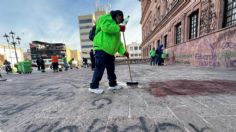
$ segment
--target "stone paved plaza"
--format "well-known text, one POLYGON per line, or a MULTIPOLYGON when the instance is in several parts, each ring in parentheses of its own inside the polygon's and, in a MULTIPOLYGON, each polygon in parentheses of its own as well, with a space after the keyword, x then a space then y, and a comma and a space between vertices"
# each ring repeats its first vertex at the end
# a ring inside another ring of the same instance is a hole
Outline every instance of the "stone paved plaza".
POLYGON ((88 92, 88 89, 92 74, 92 72, 89 68, 75 69, 65 72, 54 73, 50 70, 45 73, 35 72, 31 74, 20 75, 14 74, 9 75, 3 74, 8 81, 0 82, 0 131, 3 132, 91 132, 101 132, 105 131, 110 132, 236 132, 236 70, 230 69, 215 69, 192 67, 181 65, 164 66, 160 67, 156 66, 150 66, 146 64, 131 65, 132 73, 134 80, 139 82, 139 85, 132 87, 126 86, 126 81, 129 81, 128 67, 125 65, 120 65, 116 67, 116 71, 119 84, 123 86, 123 89, 118 91, 107 91, 108 86, 105 73, 100 85, 106 92, 101 95, 96 95, 88 92))

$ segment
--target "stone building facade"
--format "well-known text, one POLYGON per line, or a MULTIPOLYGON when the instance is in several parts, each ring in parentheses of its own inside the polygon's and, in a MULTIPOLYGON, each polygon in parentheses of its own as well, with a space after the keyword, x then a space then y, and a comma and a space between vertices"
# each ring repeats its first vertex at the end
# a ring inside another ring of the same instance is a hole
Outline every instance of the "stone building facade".
POLYGON ((227 68, 236 67, 236 0, 140 0, 142 9, 142 16, 141 20, 142 30, 142 42, 141 46, 142 50, 142 57, 147 59, 150 49, 153 47, 157 48, 162 43, 169 55, 168 61, 172 62, 185 63, 195 66, 214 67, 222 67, 227 68))

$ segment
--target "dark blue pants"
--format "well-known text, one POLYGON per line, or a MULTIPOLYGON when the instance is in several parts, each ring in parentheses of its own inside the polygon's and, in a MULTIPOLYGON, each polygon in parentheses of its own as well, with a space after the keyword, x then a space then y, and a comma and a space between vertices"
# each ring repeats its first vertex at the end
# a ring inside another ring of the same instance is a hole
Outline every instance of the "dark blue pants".
POLYGON ((163 54, 161 53, 159 54, 158 55, 158 64, 159 66, 163 64, 164 61, 161 56, 163 54))
POLYGON ((150 66, 155 65, 155 59, 156 59, 154 55, 152 58, 151 56, 151 60, 150 65, 152 65, 150 66))
POLYGON ((109 82, 109 86, 115 86, 117 85, 115 71, 115 59, 114 55, 110 55, 101 50, 97 50, 96 52, 95 50, 95 67, 92 80, 92 83, 90 83, 90 87, 93 89, 94 89, 99 87, 99 83, 102 78, 105 69, 106 67, 107 73, 107 74, 109 82))

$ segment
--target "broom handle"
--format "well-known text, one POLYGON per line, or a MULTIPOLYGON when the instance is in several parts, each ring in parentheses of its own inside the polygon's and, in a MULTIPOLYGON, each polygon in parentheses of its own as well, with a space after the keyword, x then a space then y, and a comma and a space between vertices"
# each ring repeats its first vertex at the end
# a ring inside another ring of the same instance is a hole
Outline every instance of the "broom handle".
MULTIPOLYGON (((128 61, 128 65, 129 71, 131 82, 134 81, 132 79, 130 67, 129 57, 127 57, 128 61)), ((124 32, 122 32, 125 46, 126 51, 127 49, 126 42, 124 32)))

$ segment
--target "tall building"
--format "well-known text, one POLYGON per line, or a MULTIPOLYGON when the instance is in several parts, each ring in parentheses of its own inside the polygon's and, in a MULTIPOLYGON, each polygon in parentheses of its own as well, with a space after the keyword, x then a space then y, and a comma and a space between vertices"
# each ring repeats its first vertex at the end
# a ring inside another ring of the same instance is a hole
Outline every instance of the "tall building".
POLYGON ((79 16, 78 19, 79 23, 80 37, 81 47, 82 53, 82 57, 85 58, 90 58, 89 53, 90 51, 93 47, 93 43, 90 39, 89 41, 89 32, 93 26, 95 22, 95 18, 93 14, 90 14, 88 15, 79 16))
MULTIPOLYGON (((11 45, 0 45, 0 57, 1 55, 0 59, 1 57, 0 63, 5 60, 8 60, 10 63, 11 61, 11 64, 12 66, 17 63, 15 52, 14 47, 11 45), (3 58, 4 60, 2 60, 3 58)), ((18 61, 19 62, 24 60, 23 51, 21 48, 17 48, 16 46, 16 50, 18 61)))
POLYGON ((91 29, 95 24, 96 21, 99 17, 100 16, 106 13, 106 11, 102 11, 98 10, 93 14, 86 15, 80 16, 78 17, 80 33, 81 48, 82 52, 82 57, 85 58, 90 59, 89 53, 90 51, 93 47, 93 43, 90 39, 89 41, 89 33, 91 29))
POLYGON ((100 16, 106 13, 110 10, 111 6, 109 0, 108 0, 106 4, 103 4, 100 0, 96 0, 96 11, 94 13, 85 15, 78 16, 79 27, 80 33, 80 40, 81 44, 82 56, 84 58, 86 58, 90 60, 89 52, 93 47, 93 43, 90 39, 89 41, 89 32, 91 29, 95 24, 99 17, 100 16))
POLYGON ((235 38, 236 30, 236 0, 141 0, 142 16, 141 20, 142 28, 142 42, 141 46, 142 50, 142 57, 147 59, 149 51, 152 47, 156 47, 161 44, 163 44, 166 52, 168 52, 170 62, 186 63, 194 66, 213 67, 236 67, 236 36, 235 38))

